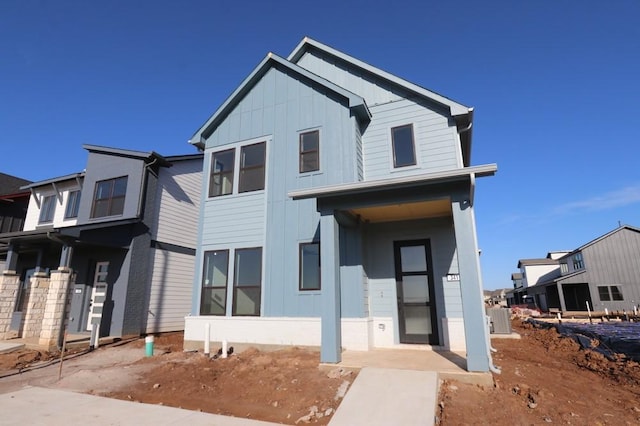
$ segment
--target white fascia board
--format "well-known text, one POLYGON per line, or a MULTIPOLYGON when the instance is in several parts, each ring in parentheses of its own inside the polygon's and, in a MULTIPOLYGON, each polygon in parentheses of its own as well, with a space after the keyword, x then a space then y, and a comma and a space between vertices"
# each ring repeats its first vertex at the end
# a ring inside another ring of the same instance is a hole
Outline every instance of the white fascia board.
POLYGON ((288 196, 293 199, 302 199, 336 195, 347 193, 354 193, 376 189, 388 189, 397 186, 405 186, 408 184, 414 184, 418 185, 431 181, 436 182, 442 180, 461 178, 467 176, 481 177, 494 175, 497 170, 497 164, 482 165, 452 170, 393 178, 342 184, 292 191, 288 192, 288 196))

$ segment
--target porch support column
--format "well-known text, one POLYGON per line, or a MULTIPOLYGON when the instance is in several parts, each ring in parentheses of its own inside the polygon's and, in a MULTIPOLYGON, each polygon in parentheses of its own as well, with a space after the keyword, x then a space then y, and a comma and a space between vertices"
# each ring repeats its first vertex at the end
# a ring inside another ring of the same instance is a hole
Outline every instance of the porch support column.
POLYGON ((556 284, 558 292, 559 300, 560 304, 561 312, 565 312, 567 311, 566 306, 565 299, 562 287, 562 284, 558 282, 556 284))
POLYGON ((324 209, 321 211, 320 226, 321 274, 321 362, 328 363, 337 363, 341 361, 341 306, 339 264, 339 225, 336 219, 335 211, 331 209, 324 209))
POLYGON ((467 371, 489 372, 490 363, 488 343, 489 339, 485 325, 485 316, 477 239, 473 209, 470 201, 469 194, 462 194, 452 199, 452 211, 455 229, 455 235, 460 278, 461 293, 467 357, 467 371))
POLYGON ((19 248, 13 243, 9 243, 8 248, 7 255, 5 263, 5 271, 15 274, 17 270, 18 253, 17 249, 19 248))
POLYGON ((43 249, 39 249, 37 253, 37 256, 34 275, 37 275, 44 274, 44 269, 42 266, 44 254, 44 250, 43 249))
POLYGON ((61 250, 61 254, 59 264, 59 268, 57 269, 63 269, 68 270, 70 267, 71 260, 73 253, 73 246, 72 246, 68 244, 64 244, 61 250))

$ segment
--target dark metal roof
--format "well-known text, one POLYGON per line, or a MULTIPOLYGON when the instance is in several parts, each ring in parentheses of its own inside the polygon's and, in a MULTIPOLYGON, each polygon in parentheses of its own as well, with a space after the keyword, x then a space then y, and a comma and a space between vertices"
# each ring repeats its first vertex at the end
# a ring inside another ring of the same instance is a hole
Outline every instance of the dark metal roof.
POLYGON ((167 167, 171 165, 163 156, 154 151, 146 152, 108 147, 87 144, 82 145, 82 147, 90 152, 94 152, 130 158, 136 158, 147 161, 158 160, 159 165, 167 167))
POLYGON ((20 188, 31 183, 31 181, 3 173, 0 172, 0 196, 5 195, 14 194, 25 192, 20 188))
POLYGON ((20 188, 22 189, 29 190, 29 189, 43 186, 51 184, 65 181, 74 180, 78 178, 83 177, 85 173, 81 172, 79 173, 75 173, 67 175, 31 183, 20 188))

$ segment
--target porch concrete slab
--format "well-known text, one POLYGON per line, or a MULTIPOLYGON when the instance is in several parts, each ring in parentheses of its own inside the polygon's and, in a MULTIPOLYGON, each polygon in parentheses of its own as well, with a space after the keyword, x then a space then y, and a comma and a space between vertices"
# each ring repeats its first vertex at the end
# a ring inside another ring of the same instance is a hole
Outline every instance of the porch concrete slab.
MULTIPOLYGON (((464 353, 429 349, 394 349, 376 349, 368 351, 342 351, 342 360, 337 366, 348 368, 364 368, 368 367, 379 368, 436 372, 439 378, 445 380, 452 380, 484 386, 493 386, 493 378, 491 373, 466 372, 466 359, 464 353)), ((335 368, 337 364, 321 364, 322 366, 335 368)))
POLYGON ((521 339, 521 335, 520 334, 516 332, 511 332, 513 333, 505 334, 500 333, 490 334, 490 338, 493 339, 521 339))
POLYGON ((181 425, 188 424, 192 426, 208 425, 221 426, 267 426, 276 424, 266 422, 198 412, 163 406, 138 403, 118 400, 90 395, 52 389, 35 387, 28 387, 18 391, 0 395, 0 424, 5 425, 35 425, 72 424, 113 425, 148 424, 161 425, 181 425))
POLYGON ((16 350, 21 349, 25 346, 24 344, 20 342, 0 341, 0 354, 4 353, 8 353, 13 351, 16 350))
POLYGON ((435 413, 438 390, 438 376, 436 372, 379 368, 366 368, 362 369, 344 398, 330 422, 329 426, 342 426, 365 425, 369 426, 384 425, 401 425, 405 426, 418 425, 434 425, 435 413))

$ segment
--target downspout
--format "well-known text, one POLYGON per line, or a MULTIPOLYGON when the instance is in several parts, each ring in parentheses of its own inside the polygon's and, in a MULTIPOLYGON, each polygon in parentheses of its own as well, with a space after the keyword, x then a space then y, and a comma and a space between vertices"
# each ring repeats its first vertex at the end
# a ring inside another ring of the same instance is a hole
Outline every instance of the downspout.
POLYGON ((146 197, 147 189, 147 185, 149 168, 156 163, 158 159, 154 158, 152 162, 145 164, 144 168, 143 177, 140 190, 140 196, 138 201, 137 218, 139 219, 143 219, 143 211, 144 201, 146 197))

